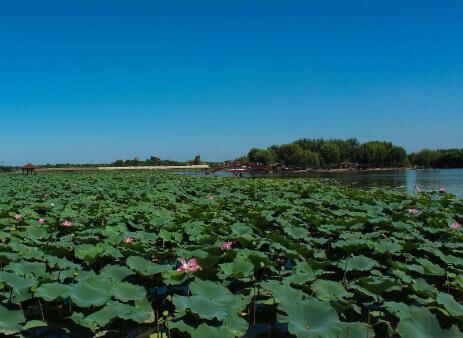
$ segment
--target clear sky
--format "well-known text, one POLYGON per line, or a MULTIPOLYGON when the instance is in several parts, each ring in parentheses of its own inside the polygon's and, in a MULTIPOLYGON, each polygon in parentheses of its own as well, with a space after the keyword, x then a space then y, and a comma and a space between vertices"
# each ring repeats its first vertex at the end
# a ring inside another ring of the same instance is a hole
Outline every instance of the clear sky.
POLYGON ((129 0, 29 1, 2 1, 0 11, 0 163, 11 164, 58 162, 105 162, 135 157, 145 158, 151 155, 180 160, 192 159, 198 153, 205 161, 230 159, 246 153, 250 147, 286 143, 298 138, 357 138, 361 141, 376 139, 393 141, 411 151, 426 147, 463 147, 463 1, 422 0, 416 1, 275 1, 267 0, 155 1, 129 0))

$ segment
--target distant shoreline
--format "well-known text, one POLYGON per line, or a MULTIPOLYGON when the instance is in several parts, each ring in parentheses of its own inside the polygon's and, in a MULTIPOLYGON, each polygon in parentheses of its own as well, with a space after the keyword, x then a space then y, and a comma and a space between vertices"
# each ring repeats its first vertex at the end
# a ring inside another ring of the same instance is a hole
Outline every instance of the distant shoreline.
POLYGON ((342 168, 326 169, 319 169, 313 170, 313 172, 328 173, 333 173, 354 172, 374 172, 393 171, 397 171, 416 170, 412 168, 402 167, 392 167, 390 168, 377 168, 357 169, 342 168))
POLYGON ((108 167, 72 167, 50 168, 40 168, 40 167, 35 170, 37 172, 72 172, 95 171, 106 171, 139 170, 167 170, 190 169, 208 169, 211 167, 205 163, 204 165, 176 166, 137 166, 115 167, 116 166, 108 167))

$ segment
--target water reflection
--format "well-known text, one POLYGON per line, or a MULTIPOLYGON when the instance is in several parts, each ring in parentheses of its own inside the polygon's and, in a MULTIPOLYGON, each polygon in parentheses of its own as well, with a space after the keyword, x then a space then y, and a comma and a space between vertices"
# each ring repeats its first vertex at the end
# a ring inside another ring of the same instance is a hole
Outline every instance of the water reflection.
POLYGON ((452 193, 463 198, 463 169, 427 169, 425 170, 410 170, 400 171, 378 172, 359 172, 337 173, 317 173, 305 174, 301 177, 328 178, 333 179, 341 183, 366 188, 378 187, 400 189, 405 189, 409 192, 413 192, 416 186, 422 190, 436 190, 443 188, 448 192, 452 193))

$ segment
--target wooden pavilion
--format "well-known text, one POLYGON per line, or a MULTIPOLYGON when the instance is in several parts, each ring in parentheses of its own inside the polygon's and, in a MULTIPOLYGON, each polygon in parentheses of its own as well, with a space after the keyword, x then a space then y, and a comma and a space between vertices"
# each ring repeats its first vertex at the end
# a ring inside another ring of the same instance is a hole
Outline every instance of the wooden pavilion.
POLYGON ((29 175, 29 174, 33 174, 37 168, 36 166, 30 163, 27 163, 27 164, 20 168, 22 169, 22 174, 29 175))

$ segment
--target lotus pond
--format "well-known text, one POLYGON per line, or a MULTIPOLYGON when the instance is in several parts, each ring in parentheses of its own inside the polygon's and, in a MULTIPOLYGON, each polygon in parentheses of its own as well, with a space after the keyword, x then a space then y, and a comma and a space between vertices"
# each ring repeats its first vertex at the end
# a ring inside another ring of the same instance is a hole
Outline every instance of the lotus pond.
POLYGON ((153 172, 108 173, 40 174, 29 176, 0 174, 0 335, 31 337, 194 337, 270 337, 355 338, 359 337, 446 338, 463 337, 463 232, 460 225, 463 221, 463 201, 445 192, 423 192, 416 194, 378 189, 368 191, 340 186, 328 181, 304 180, 237 179, 214 177, 192 177, 153 172))

